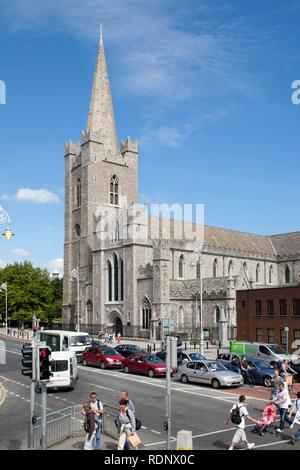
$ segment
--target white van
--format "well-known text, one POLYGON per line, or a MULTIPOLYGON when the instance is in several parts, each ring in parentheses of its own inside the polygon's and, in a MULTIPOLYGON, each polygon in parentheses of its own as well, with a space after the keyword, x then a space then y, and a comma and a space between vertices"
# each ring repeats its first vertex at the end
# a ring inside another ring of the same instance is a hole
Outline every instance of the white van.
POLYGON ((76 356, 73 351, 60 351, 56 352, 52 352, 50 358, 51 366, 51 370, 52 374, 48 383, 47 381, 47 388, 60 388, 73 389, 76 382, 78 378, 78 369, 76 356))
POLYGON ((44 330, 39 332, 39 340, 46 343, 47 346, 49 346, 52 352, 59 351, 72 351, 76 353, 77 362, 82 362, 82 354, 86 347, 89 347, 91 344, 91 338, 89 334, 85 332, 64 331, 58 330, 44 330))
POLYGON ((284 360, 291 360, 291 355, 285 351, 282 347, 277 344, 252 342, 242 341, 231 341, 230 346, 230 352, 240 355, 248 355, 253 357, 262 359, 269 363, 273 367, 284 360))

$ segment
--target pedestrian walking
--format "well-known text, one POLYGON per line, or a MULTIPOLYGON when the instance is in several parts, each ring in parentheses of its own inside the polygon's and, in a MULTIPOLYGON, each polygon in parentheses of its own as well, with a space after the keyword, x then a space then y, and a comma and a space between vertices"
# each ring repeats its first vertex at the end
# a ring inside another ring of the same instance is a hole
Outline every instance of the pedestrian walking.
MULTIPOLYGON (((120 396, 120 400, 126 400, 128 409, 132 411, 135 416, 135 407, 132 401, 132 400, 129 399, 128 391, 121 391, 120 396)), ((126 439, 123 450, 130 450, 130 445, 127 438, 126 439)))
POLYGON ((96 420, 94 411, 91 408, 90 404, 87 402, 83 404, 82 412, 85 416, 84 428, 86 433, 86 437, 84 445, 84 450, 94 450, 95 445, 96 429, 96 420))
MULTIPOLYGON (((97 396, 96 392, 91 392, 90 396, 90 400, 88 403, 91 409, 94 414, 95 420, 95 434, 94 449, 96 450, 100 450, 101 442, 102 417, 104 410, 102 402, 97 398, 97 396)), ((85 414, 84 409, 83 409, 81 414, 85 414)))
MULTIPOLYGON (((136 431, 135 418, 134 413, 130 410, 128 408, 127 400, 123 399, 119 401, 119 413, 117 419, 117 423, 119 435, 118 450, 124 450, 125 441, 131 437, 129 436, 134 436, 136 431)), ((134 449, 138 449, 135 446, 134 449)))
POLYGON ((232 450, 240 441, 244 442, 247 446, 249 450, 253 448, 255 444, 253 443, 249 443, 246 436, 245 431, 245 419, 253 422, 258 425, 258 421, 257 421, 249 415, 246 405, 246 398, 244 394, 239 397, 239 403, 235 403, 231 409, 228 418, 224 424, 228 424, 230 420, 236 426, 236 430, 228 450, 232 450))
POLYGON ((283 383, 283 379, 280 375, 278 370, 276 369, 274 373, 274 379, 273 377, 272 382, 271 396, 270 398, 272 401, 275 400, 278 394, 279 390, 279 386, 283 383))
POLYGON ((120 331, 117 335, 117 344, 120 345, 121 335, 120 331))
POLYGON ((279 410, 280 418, 280 423, 279 428, 276 429, 276 432, 282 433, 282 432, 284 428, 285 421, 287 421, 291 426, 292 422, 293 421, 289 418, 288 413, 288 409, 291 404, 291 400, 289 396, 288 391, 285 387, 284 383, 279 385, 279 392, 276 399, 274 400, 274 404, 278 406, 279 410))
MULTIPOLYGON (((297 398, 295 402, 295 409, 296 415, 294 419, 292 424, 290 426, 291 429, 294 425, 296 421, 297 424, 300 424, 299 418, 300 416, 300 392, 297 393, 297 398)), ((292 434, 291 439, 291 444, 295 444, 296 441, 300 439, 300 426, 297 431, 292 434)))

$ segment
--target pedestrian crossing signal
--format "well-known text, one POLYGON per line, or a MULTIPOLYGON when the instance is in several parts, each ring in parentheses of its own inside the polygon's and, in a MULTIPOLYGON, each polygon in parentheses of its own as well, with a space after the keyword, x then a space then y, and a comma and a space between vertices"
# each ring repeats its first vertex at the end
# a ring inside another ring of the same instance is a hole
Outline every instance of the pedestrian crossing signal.
POLYGON ((23 357, 22 362, 22 366, 24 367, 21 372, 22 372, 22 375, 32 378, 33 376, 32 366, 33 364, 32 353, 32 349, 31 345, 23 345, 22 350, 22 355, 23 357))
POLYGON ((39 347, 38 350, 38 360, 37 373, 38 375, 37 380, 40 381, 49 381, 50 378, 52 374, 51 371, 51 361, 50 363, 51 349, 48 347, 39 347))

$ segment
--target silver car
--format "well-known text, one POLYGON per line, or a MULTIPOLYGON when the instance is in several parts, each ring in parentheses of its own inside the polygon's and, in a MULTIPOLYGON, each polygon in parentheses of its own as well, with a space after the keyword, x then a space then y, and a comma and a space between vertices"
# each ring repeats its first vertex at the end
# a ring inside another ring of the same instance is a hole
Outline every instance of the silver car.
POLYGON ((220 363, 216 361, 208 361, 192 361, 182 365, 178 369, 177 375, 180 379, 182 383, 195 382, 211 385, 215 389, 222 387, 238 386, 243 384, 243 377, 238 373, 230 371, 220 363))

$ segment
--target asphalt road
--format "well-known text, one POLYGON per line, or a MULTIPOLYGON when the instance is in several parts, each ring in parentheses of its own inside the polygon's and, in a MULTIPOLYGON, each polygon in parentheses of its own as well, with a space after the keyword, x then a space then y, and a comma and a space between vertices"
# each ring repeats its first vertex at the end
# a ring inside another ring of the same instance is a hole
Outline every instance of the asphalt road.
MULTIPOLYGON (((102 401, 110 406, 117 406, 120 390, 127 390, 136 407, 137 417, 142 421, 143 427, 139 433, 145 449, 152 450, 165 449, 165 435, 163 429, 163 423, 165 419, 165 380, 128 374, 115 370, 103 370, 79 365, 79 378, 73 391, 59 391, 48 392, 48 411, 60 410, 72 404, 79 404, 88 399, 89 393, 94 389, 102 401)), ((269 394, 261 387, 225 390, 214 390, 209 387, 190 384, 185 385, 172 378, 172 448, 176 450, 176 436, 178 431, 183 429, 193 431, 193 449, 225 450, 234 432, 233 426, 224 424, 230 408, 240 394, 249 392, 248 411, 255 418, 259 418, 266 402, 265 397, 269 394)), ((0 380, 5 390, 6 397, 0 401, 0 449, 25 449, 27 445, 27 435, 29 415, 30 380, 21 375, 21 343, 10 339, 5 339, 6 351, 6 364, 0 366, 0 380)), ((291 447, 288 441, 291 434, 289 428, 279 435, 266 434, 262 437, 251 434, 252 424, 247 427, 248 440, 256 444, 255 449, 268 449, 285 450, 300 449, 300 444, 291 447)), ((36 414, 40 416, 41 406, 41 396, 36 394, 36 414)))

